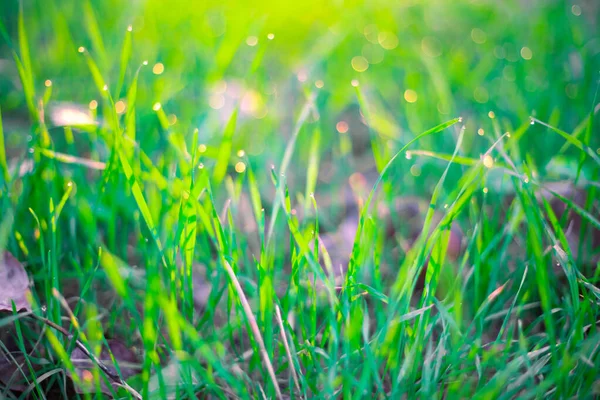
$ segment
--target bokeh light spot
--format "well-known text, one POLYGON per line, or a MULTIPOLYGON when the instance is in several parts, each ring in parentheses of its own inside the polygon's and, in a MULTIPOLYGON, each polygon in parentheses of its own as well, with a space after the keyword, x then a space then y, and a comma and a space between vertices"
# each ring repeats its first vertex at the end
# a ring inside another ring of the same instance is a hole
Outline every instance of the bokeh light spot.
POLYGON ((252 47, 257 45, 258 41, 258 38, 255 36, 250 36, 246 39, 246 43, 247 45, 252 47))
POLYGON ((399 41, 397 37, 394 33, 390 32, 382 32, 378 34, 378 41, 381 46, 382 47, 387 50, 391 50, 396 48, 398 46, 399 42, 399 41))
POLYGON ((120 100, 115 103, 115 110, 117 114, 122 114, 126 109, 126 103, 122 100, 120 100))
POLYGON ((488 154, 486 154, 483 158, 483 163, 486 168, 492 168, 494 164, 494 161, 492 157, 488 154))
POLYGON ((164 66, 161 62, 157 63, 153 66, 152 71, 155 75, 159 75, 163 73, 164 71, 164 66))
POLYGON ((471 31, 471 37, 474 43, 481 44, 486 43, 487 37, 486 33, 482 30, 478 28, 473 28, 471 31))
POLYGON ((531 60, 533 54, 530 48, 526 47, 522 47, 520 51, 521 57, 526 60, 531 60))
POLYGON ((243 173, 246 169, 246 165, 245 163, 240 161, 235 164, 235 171, 238 173, 243 173))
POLYGON ((218 110, 222 108, 224 106, 225 102, 224 96, 220 94, 216 94, 209 97, 209 106, 213 109, 218 110))
POLYGON ((356 56, 352 58, 351 64, 353 69, 358 72, 363 72, 367 70, 369 66, 369 63, 365 57, 361 56, 356 56))
POLYGON ((349 129, 349 126, 347 122, 345 121, 339 121, 336 125, 336 130, 340 133, 347 133, 349 129))
POLYGON ((411 89, 407 89, 404 93, 404 98, 407 102, 411 103, 415 103, 417 101, 418 97, 417 92, 411 89))

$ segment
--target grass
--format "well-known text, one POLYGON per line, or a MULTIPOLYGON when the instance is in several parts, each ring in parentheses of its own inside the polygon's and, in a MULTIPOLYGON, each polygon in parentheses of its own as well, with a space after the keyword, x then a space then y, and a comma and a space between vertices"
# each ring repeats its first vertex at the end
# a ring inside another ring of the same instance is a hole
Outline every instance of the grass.
POLYGON ((0 316, 0 398, 91 398, 109 395, 120 398, 588 398, 600 394, 598 253, 600 144, 596 120, 600 55, 596 36, 600 12, 593 2, 569 3, 563 1, 345 2, 191 4, 184 1, 5 1, 0 6, 0 247, 21 260, 31 281, 30 310, 5 309, 0 316), (394 208, 399 199, 409 199, 422 210, 416 221, 394 208), (454 249, 453 234, 462 231, 460 249, 454 249), (335 278, 344 259, 347 270, 335 278))

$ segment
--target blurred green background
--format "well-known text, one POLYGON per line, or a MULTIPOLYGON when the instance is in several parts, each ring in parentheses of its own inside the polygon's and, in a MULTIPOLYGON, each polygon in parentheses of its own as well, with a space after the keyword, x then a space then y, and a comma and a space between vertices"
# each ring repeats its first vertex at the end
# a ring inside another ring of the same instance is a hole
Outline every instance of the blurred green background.
MULTIPOLYGON (((149 65, 141 69, 136 108, 138 143, 155 160, 167 145, 167 131, 177 131, 189 141, 194 129, 199 128, 199 142, 219 149, 225 124, 236 106, 241 114, 232 141, 233 153, 243 148, 262 183, 270 187, 267 170, 273 163, 278 166, 304 104, 313 95, 317 106, 303 126, 290 170, 293 191, 295 177, 303 183, 314 127, 320 128, 320 192, 335 191, 350 171, 365 170, 374 165, 372 154, 382 163, 417 133, 448 119, 462 115, 468 132, 461 151, 477 158, 499 134, 524 126, 531 115, 571 133, 593 109, 600 66, 599 5, 597 1, 377 1, 237 2, 141 1, 45 1, 24 0, 22 4, 37 96, 42 97, 48 79, 53 89, 47 108, 64 107, 64 102, 88 107, 99 103, 98 116, 107 115, 84 56, 77 51, 82 45, 95 61, 119 110, 125 113, 127 90, 137 66, 147 59, 149 65), (120 64, 124 38, 129 25, 133 32, 130 65, 120 86, 120 64), (368 127, 358 109, 353 79, 365 95, 371 115, 368 127), (154 106, 159 103, 164 111, 162 127, 154 106), (164 115, 170 127, 165 130, 164 115)), ((23 90, 10 51, 18 48, 17 20, 19 1, 5 0, 0 5, 5 38, 0 45, 0 99, 10 156, 17 157, 25 152, 27 135, 32 134, 23 90)), ((541 127, 533 127, 521 139, 518 146, 531 157, 530 161, 543 175, 548 162, 563 145, 563 139, 541 127)), ((421 158, 399 162, 399 170, 413 173, 399 175, 406 192, 427 192, 432 189, 445 163, 421 158)), ((425 138, 417 147, 449 154, 454 146, 455 134, 425 138)), ((573 173, 568 157, 578 158, 577 149, 570 149, 554 173, 573 173)), ((599 135, 594 134, 589 144, 594 150, 600 146, 599 135)), ((229 167, 232 174, 238 160, 232 156, 229 167)), ((447 182, 451 186, 461 171, 456 172, 447 182)))

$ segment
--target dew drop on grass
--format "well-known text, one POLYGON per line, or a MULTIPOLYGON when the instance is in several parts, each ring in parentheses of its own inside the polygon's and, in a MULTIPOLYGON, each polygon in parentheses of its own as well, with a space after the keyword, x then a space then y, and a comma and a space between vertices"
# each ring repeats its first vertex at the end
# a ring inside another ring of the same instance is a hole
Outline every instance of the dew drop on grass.
POLYGON ((479 128, 477 133, 479 134, 477 135, 483 136, 484 134, 485 133, 483 128, 479 128))
POLYGON ((156 111, 160 110, 161 108, 161 103, 158 102, 153 105, 153 110, 156 111))
POLYGON ((486 187, 483 188, 483 193, 486 194, 488 193, 488 188, 486 187))
POLYGON ((315 82, 315 86, 320 89, 324 87, 324 82, 322 80, 318 80, 315 82))
POLYGON ((458 122, 462 122, 463 120, 462 116, 461 118, 460 116, 458 119, 458 122))
POLYGON ((34 152, 34 148, 29 148, 28 151, 29 153, 33 154, 34 152))
POLYGON ((129 32, 132 32, 133 28, 132 25, 130 25, 127 27, 127 31, 129 32))
POLYGON ((407 151, 405 156, 408 160, 412 159, 412 155, 410 151, 407 151))
POLYGON ((511 136, 510 132, 507 132, 505 133, 507 138, 510 138, 511 136))
POLYGON ((206 152, 207 148, 208 147, 204 144, 200 144, 198 148, 198 150, 201 154, 202 153, 206 152))
POLYGON ((27 137, 27 141, 29 142, 33 140, 33 136, 32 135, 28 135, 27 137))
POLYGON ((46 87, 51 87, 52 85, 52 81, 48 79, 47 79, 44 84, 45 84, 46 87))
POLYGON ((488 116, 490 119, 494 119, 495 117, 495 112, 493 111, 489 111, 488 116))
POLYGON ((78 52, 80 53, 84 53, 85 51, 85 47, 81 46, 78 48, 78 52))
POLYGON ((533 117, 530 117, 530 125, 534 125, 535 123, 535 121, 533 117))
POLYGON ((354 87, 358 87, 359 85, 359 81, 357 79, 353 79, 351 82, 351 85, 354 87))
POLYGON ((107 91, 108 90, 108 86, 105 84, 103 87, 103 91, 107 91))
POLYGON ((145 59, 142 63, 142 65, 147 66, 148 65, 148 61, 146 60, 145 59))
POLYGON ((267 36, 268 40, 273 40, 275 37, 276 36, 272 33, 269 33, 267 36))
POLYGON ((448 208, 448 204, 445 204, 444 207, 444 209, 447 209, 448 208))
POLYGON ((239 151, 238 149, 237 156, 240 157, 244 157, 245 155, 245 151, 241 149, 239 151))
POLYGON ((199 163, 198 168, 199 169, 203 169, 204 168, 204 164, 203 163, 199 163))

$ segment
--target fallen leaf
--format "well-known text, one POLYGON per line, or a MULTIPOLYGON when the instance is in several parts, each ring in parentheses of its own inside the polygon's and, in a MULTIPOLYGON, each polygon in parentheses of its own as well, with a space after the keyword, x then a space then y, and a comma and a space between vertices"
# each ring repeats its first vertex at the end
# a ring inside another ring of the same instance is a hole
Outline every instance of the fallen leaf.
POLYGON ((12 306, 11 301, 14 301, 17 311, 22 310, 31 311, 31 307, 27 299, 26 295, 29 290, 29 279, 25 270, 20 262, 8 251, 4 251, 0 259, 0 282, 2 282, 2 290, 0 293, 0 311, 12 311, 12 306))
MULTIPOLYGON (((75 371, 81 383, 75 386, 75 391, 80 394, 85 393, 94 393, 96 390, 92 371, 95 366, 94 362, 88 358, 82 350, 77 347, 72 351, 70 358, 75 368, 75 371)), ((122 378, 125 380, 139 373, 141 369, 138 359, 135 353, 120 341, 114 340, 108 340, 109 348, 113 355, 121 373, 122 378)), ((117 374, 117 371, 110 356, 107 348, 103 346, 99 359, 113 374, 117 374)), ((102 394, 112 394, 111 390, 106 384, 104 379, 101 379, 100 388, 102 394)), ((115 382, 111 382, 115 391, 118 389, 119 385, 115 382)), ((71 373, 67 369, 67 373, 70 377, 71 373)))

